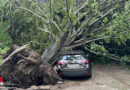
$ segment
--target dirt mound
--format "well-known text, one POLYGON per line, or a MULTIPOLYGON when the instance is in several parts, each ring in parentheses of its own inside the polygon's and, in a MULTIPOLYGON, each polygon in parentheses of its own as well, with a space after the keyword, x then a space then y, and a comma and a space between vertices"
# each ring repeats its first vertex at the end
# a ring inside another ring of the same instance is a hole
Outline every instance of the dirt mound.
POLYGON ((11 47, 4 56, 3 55, 4 60, 1 66, 0 67, 0 74, 3 78, 3 81, 9 83, 10 83, 18 87, 25 88, 27 88, 31 86, 32 85, 39 85, 56 84, 57 82, 57 81, 61 80, 61 79, 53 69, 50 65, 42 60, 41 59, 39 54, 32 50, 27 47, 27 45, 25 45, 21 47, 15 45, 11 47))

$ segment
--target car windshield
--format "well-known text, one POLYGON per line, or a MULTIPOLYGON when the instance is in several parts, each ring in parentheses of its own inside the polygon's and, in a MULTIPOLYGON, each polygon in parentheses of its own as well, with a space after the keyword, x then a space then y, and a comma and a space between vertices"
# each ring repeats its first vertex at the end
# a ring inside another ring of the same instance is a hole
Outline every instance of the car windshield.
POLYGON ((62 61, 67 60, 71 61, 74 60, 85 60, 85 59, 84 55, 65 55, 61 56, 61 59, 62 61))

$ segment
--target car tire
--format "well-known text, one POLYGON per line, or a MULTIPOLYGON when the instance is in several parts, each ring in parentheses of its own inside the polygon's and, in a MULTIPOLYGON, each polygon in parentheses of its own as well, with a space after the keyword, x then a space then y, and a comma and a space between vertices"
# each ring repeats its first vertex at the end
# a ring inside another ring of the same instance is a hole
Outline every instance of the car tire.
POLYGON ((89 75, 88 78, 92 78, 92 75, 89 75))
POLYGON ((88 79, 89 78, 93 77, 92 76, 92 71, 90 66, 89 71, 88 79))

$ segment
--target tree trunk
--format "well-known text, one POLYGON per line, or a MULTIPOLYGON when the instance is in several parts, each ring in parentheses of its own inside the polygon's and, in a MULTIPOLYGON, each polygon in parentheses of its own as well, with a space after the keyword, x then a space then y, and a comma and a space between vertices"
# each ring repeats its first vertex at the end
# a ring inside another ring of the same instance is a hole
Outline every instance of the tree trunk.
POLYGON ((62 53, 64 47, 63 46, 67 36, 68 36, 68 32, 64 32, 64 34, 63 32, 57 41, 53 41, 51 45, 47 48, 46 48, 41 57, 42 60, 52 65, 56 62, 62 53))

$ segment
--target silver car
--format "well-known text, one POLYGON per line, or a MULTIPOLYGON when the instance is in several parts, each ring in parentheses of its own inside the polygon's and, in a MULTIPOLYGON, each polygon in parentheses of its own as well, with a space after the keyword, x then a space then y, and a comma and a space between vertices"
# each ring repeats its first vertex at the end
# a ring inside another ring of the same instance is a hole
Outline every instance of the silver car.
POLYGON ((89 59, 87 58, 87 54, 86 56, 83 52, 78 52, 74 51, 76 52, 68 52, 63 54, 60 59, 57 63, 58 70, 58 74, 62 77, 87 77, 91 78, 92 74, 91 73, 91 63, 89 59))

